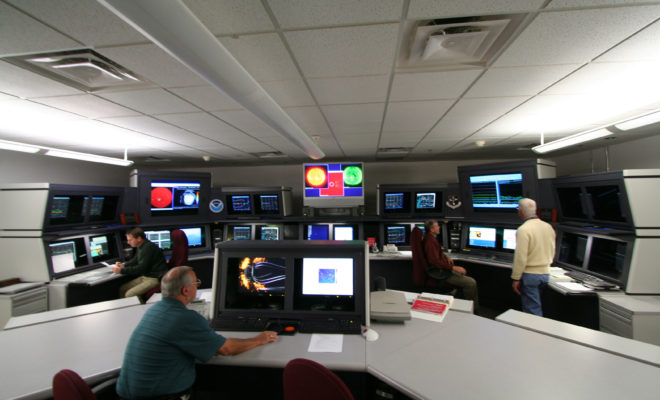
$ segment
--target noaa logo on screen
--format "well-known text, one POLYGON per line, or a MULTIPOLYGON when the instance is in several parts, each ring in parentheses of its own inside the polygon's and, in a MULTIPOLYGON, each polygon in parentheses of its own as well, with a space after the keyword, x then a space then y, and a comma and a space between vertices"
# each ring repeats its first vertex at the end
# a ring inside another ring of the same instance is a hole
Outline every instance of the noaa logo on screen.
POLYGON ((212 199, 209 203, 209 208, 211 212, 215 213, 219 213, 223 211, 224 209, 224 204, 222 200, 218 199, 212 199))

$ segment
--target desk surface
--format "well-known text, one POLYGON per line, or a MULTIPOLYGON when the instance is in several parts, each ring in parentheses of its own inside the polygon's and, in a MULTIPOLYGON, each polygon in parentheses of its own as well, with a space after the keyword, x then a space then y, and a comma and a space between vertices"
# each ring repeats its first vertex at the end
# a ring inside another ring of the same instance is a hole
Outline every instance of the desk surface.
MULTIPOLYGON (((289 359, 300 357, 310 358, 338 370, 366 371, 415 398, 435 399, 441 397, 466 399, 557 398, 578 398, 619 399, 633 396, 640 399, 655 398, 660 390, 660 368, 463 312, 450 311, 443 323, 414 319, 402 324, 372 324, 381 337, 376 342, 367 342, 359 335, 344 335, 343 353, 307 353, 310 334, 281 337, 277 342, 231 357, 215 357, 209 362, 214 364, 271 367, 283 367, 289 359)), ((6 361, 0 365, 3 383, 0 387, 0 398, 44 398, 50 394, 53 375, 62 368, 72 368, 91 383, 116 373, 121 366, 124 349, 132 331, 150 305, 146 304, 91 314, 0 332, 0 351, 6 361)), ((247 332, 222 332, 228 337, 248 337, 255 334, 247 332)))

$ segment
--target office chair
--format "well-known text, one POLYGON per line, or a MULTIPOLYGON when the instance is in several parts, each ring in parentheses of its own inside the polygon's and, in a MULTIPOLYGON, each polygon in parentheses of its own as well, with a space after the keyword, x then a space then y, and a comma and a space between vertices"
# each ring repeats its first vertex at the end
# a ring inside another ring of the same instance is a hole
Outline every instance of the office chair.
POLYGON ((326 367, 314 361, 301 358, 297 358, 288 362, 284 369, 283 378, 284 400, 305 400, 309 399, 324 400, 354 400, 352 393, 340 378, 326 367))
MULTIPOLYGON (((182 230, 176 229, 171 232, 172 246, 172 253, 169 261, 168 262, 168 267, 171 268, 178 266, 187 265, 188 261, 188 242, 186 234, 182 230)), ((145 304, 153 294, 162 292, 159 284, 158 286, 150 290, 140 297, 141 302, 145 304)))
POLYGON ((436 292, 444 294, 451 294, 455 293, 455 289, 443 281, 439 281, 429 276, 426 271, 429 266, 424 253, 423 244, 422 246, 423 235, 421 229, 417 227, 414 227, 411 233, 411 237, 410 241, 412 253, 413 269, 413 275, 412 279, 415 286, 423 291, 427 291, 436 292))
POLYGON ((95 395, 85 381, 74 371, 67 369, 63 369, 56 374, 53 379, 53 400, 97 400, 95 395))

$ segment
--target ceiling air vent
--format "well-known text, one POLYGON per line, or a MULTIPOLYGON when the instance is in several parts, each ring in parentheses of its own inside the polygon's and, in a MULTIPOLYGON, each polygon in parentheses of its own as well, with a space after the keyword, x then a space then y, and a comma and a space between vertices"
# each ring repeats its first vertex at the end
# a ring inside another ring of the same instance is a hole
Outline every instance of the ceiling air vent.
POLYGON ((382 147, 378 149, 376 156, 378 159, 389 158, 387 159, 396 158, 403 158, 407 156, 413 148, 407 147, 382 147))
POLYGON ((273 158, 285 158, 289 156, 279 151, 273 151, 271 152, 263 152, 251 153, 253 156, 264 159, 273 158))
POLYGON ((4 58, 4 60, 35 73, 87 92, 93 92, 108 88, 135 86, 148 86, 136 74, 90 49, 33 54, 4 58))
POLYGON ((405 35, 400 53, 397 67, 400 72, 412 70, 434 70, 475 68, 485 66, 505 43, 523 19, 523 14, 480 17, 472 17, 415 21, 407 23, 405 35))

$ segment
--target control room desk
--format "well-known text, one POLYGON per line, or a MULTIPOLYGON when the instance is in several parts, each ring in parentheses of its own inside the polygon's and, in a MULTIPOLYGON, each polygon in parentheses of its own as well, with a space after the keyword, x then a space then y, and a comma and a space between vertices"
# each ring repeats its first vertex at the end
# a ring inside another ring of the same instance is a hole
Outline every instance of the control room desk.
MULTIPOLYGON (((303 334, 281 338, 276 342, 236 356, 212 358, 210 364, 263 367, 283 367, 291 358, 302 357, 313 359, 337 370, 366 371, 414 398, 432 399, 443 398, 479 399, 546 398, 596 398, 600 400, 628 398, 655 399, 660 391, 660 368, 520 328, 461 312, 450 311, 442 323, 414 319, 403 324, 373 324, 381 338, 374 342, 367 342, 359 335, 345 335, 342 353, 306 353, 311 335, 303 334)), ((42 399, 50 396, 52 376, 60 369, 69 368, 76 371, 91 384, 117 373, 121 366, 124 349, 132 331, 150 305, 146 304, 102 312, 0 332, 0 349, 4 361, 0 367, 0 398, 42 399)), ((222 332, 228 336, 246 337, 254 334, 243 332, 222 332)))

